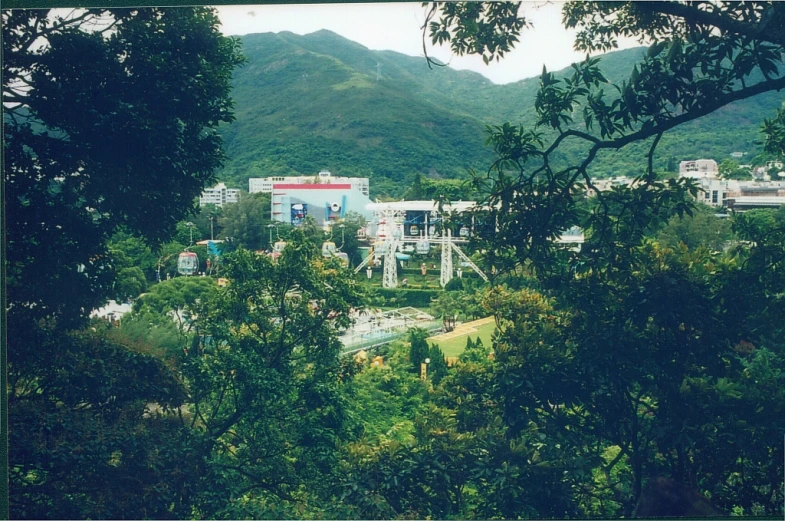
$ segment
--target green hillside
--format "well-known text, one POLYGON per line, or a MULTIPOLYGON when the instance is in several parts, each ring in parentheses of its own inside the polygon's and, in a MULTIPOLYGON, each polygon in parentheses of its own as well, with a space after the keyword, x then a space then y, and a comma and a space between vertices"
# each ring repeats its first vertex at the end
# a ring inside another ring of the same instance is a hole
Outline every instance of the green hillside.
POLYGON ((463 176, 469 167, 483 167, 493 156, 482 144, 483 125, 480 120, 457 114, 412 94, 410 88, 416 77, 400 83, 387 76, 393 66, 384 62, 385 80, 376 82, 376 54, 334 35, 329 39, 345 44, 341 50, 328 43, 318 45, 319 32, 309 38, 284 33, 251 35, 243 39, 245 53, 250 62, 235 74, 236 122, 223 130, 228 155, 231 159, 221 177, 243 187, 248 177, 272 175, 310 175, 325 167, 339 175, 371 176, 375 193, 400 193, 405 181, 418 172, 449 178, 463 176), (313 50, 320 47, 330 48, 330 53, 313 50))
MULTIPOLYGON (((387 51, 373 51, 326 30, 302 36, 286 32, 247 35, 241 39, 248 63, 234 73, 234 93, 237 121, 222 130, 230 160, 220 178, 244 189, 249 177, 276 175, 311 175, 324 168, 338 175, 370 176, 372 195, 399 196, 417 172, 436 178, 465 178, 469 168, 484 170, 493 160, 493 154, 485 145, 485 125, 508 121, 530 125, 534 119, 534 99, 539 81, 535 77, 506 85, 496 85, 479 74, 442 67, 429 69, 424 59, 387 51), (377 63, 382 77, 377 82, 377 63)), ((657 163, 663 169, 668 159, 713 158, 720 161, 735 151, 758 154, 759 124, 782 103, 782 94, 770 93, 726 107, 718 112, 664 136, 658 151, 657 163)), ((635 175, 641 170, 643 146, 602 154, 592 170, 597 176, 635 175)), ((627 77, 644 50, 640 48, 605 54, 600 65, 610 81, 619 81, 627 77)), ((563 150, 565 160, 576 159, 582 150, 567 141, 563 150)))

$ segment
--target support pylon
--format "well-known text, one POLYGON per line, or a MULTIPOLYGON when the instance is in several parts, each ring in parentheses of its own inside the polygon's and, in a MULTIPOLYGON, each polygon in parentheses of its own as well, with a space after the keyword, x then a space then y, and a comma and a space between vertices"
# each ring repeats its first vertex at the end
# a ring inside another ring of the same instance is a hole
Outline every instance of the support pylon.
POLYGON ((443 288, 452 278, 453 267, 452 258, 452 241, 451 230, 447 229, 442 237, 441 267, 440 278, 440 283, 443 288))
POLYGON ((453 244, 452 247, 459 257, 481 277, 485 282, 489 282, 488 277, 482 271, 457 245, 453 244))
POLYGON ((398 283, 397 276, 397 260, 395 255, 399 245, 399 239, 393 238, 388 244, 387 250, 384 257, 383 276, 382 287, 387 288, 396 288, 398 283))

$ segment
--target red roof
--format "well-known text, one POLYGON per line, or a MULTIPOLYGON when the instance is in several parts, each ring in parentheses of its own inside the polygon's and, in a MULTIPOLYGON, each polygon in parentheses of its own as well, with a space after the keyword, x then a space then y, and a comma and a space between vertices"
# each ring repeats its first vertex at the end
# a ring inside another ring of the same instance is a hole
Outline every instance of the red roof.
POLYGON ((352 185, 350 184, 293 184, 286 183, 282 184, 273 184, 273 189, 299 190, 342 190, 351 189, 352 185))

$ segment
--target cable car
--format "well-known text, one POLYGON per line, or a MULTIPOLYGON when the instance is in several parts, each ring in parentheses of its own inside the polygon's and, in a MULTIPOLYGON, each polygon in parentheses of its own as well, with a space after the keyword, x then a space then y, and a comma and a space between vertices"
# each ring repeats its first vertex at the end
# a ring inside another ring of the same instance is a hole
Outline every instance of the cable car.
POLYGON ((419 240, 416 244, 416 253, 420 255, 424 255, 429 253, 430 249, 430 245, 428 241, 424 240, 419 240))
POLYGON ((187 251, 179 254, 177 266, 177 270, 180 275, 188 276, 192 275, 198 271, 199 265, 198 257, 196 253, 187 251))
POLYGON ((331 241, 325 241, 322 245, 322 256, 327 257, 333 256, 336 254, 337 250, 335 243, 331 241))
POLYGON ((347 253, 343 252, 337 252, 336 251, 335 256, 339 258, 344 265, 347 266, 349 265, 349 257, 347 253))
POLYGON ((279 240, 273 244, 272 251, 267 255, 275 262, 281 255, 287 244, 285 241, 279 240))
POLYGON ((464 237, 468 237, 469 235, 469 230, 467 226, 464 226, 459 229, 459 236, 464 237))

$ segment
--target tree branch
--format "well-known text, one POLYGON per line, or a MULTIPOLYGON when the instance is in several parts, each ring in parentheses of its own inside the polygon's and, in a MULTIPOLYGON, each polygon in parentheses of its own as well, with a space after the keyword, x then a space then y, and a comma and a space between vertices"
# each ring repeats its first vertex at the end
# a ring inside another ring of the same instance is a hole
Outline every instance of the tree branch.
POLYGON ((648 163, 648 178, 653 180, 654 175, 653 160, 653 156, 656 149, 663 134, 664 133, 660 132, 656 136, 651 146, 647 155, 648 163))
POLYGON ((669 1, 658 1, 654 2, 640 2, 635 6, 639 9, 644 9, 666 15, 681 18, 689 23, 696 23, 713 27, 729 33, 757 40, 768 41, 780 45, 785 45, 785 38, 776 31, 766 31, 766 24, 753 25, 747 22, 742 22, 721 14, 693 7, 687 4, 669 1))
MULTIPOLYGON (((661 134, 678 126, 709 114, 728 104, 755 96, 768 91, 785 89, 785 76, 777 79, 761 82, 748 88, 734 91, 718 96, 714 100, 699 108, 691 110, 652 126, 615 139, 607 140, 601 140, 584 132, 570 130, 558 136, 550 147, 544 152, 544 156, 551 154, 566 137, 578 137, 595 144, 589 152, 587 159, 582 162, 579 171, 585 174, 585 170, 593 160, 597 152, 602 149, 619 149, 631 143, 644 140, 655 135, 661 134)), ((658 138, 653 145, 659 144, 658 138)))
POLYGON ((429 69, 433 69, 433 65, 443 67, 447 64, 440 64, 435 62, 428 54, 426 46, 426 36, 428 24, 437 10, 439 6, 435 3, 433 3, 430 10, 427 14, 424 22, 422 28, 422 45, 424 57, 426 58, 426 62, 429 68, 429 69))
POLYGON ((271 492, 282 499, 290 501, 294 501, 294 498, 290 495, 279 489, 279 486, 265 482, 260 476, 255 475, 239 466, 221 464, 220 466, 227 469, 232 470, 255 482, 243 491, 247 492, 256 488, 260 488, 271 492))

